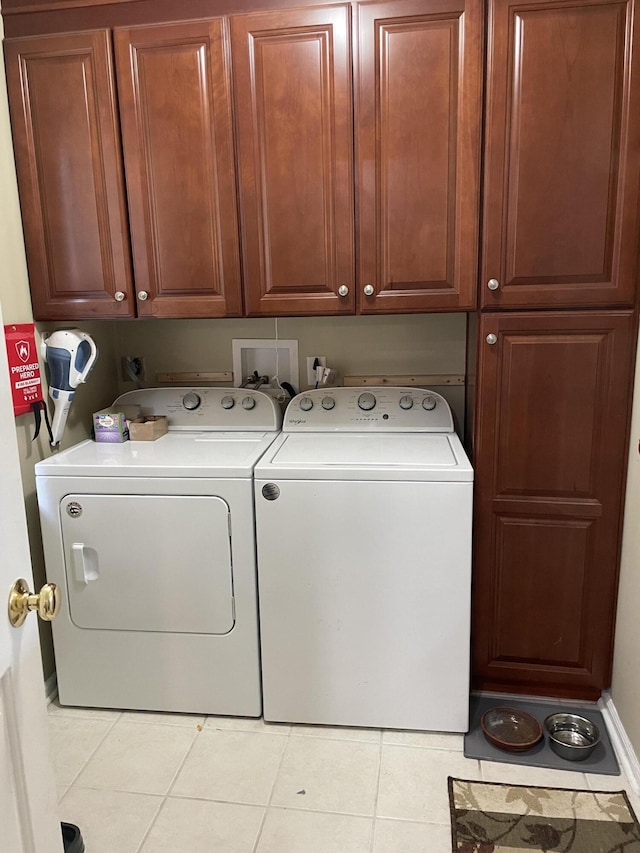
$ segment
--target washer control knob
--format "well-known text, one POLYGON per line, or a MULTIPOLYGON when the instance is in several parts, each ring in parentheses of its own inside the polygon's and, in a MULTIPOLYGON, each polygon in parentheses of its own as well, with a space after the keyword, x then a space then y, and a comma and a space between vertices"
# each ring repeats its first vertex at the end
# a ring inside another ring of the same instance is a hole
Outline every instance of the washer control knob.
POLYGON ((375 408, 376 404, 376 399, 374 395, 370 392, 366 392, 361 394, 358 398, 357 402, 360 409, 365 411, 369 411, 375 408))
POLYGON ((299 404, 302 411, 310 411, 313 407, 313 402, 311 398, 306 396, 301 399, 299 404))
POLYGON ((223 397, 221 401, 221 405, 223 408, 228 410, 233 408, 235 404, 235 400, 232 396, 228 395, 228 396, 223 397))
POLYGON ((322 398, 321 404, 323 409, 328 410, 332 410, 335 406, 335 398, 328 396, 322 398))
POLYGON ((255 398, 249 396, 245 396, 242 401, 242 407, 246 410, 251 410, 255 408, 256 402, 255 398))
POLYGON ((422 405, 425 410, 430 411, 435 410, 437 402, 435 397, 431 396, 427 396, 422 400, 422 405))
POLYGON ((185 409, 190 410, 196 410, 200 406, 202 401, 200 396, 194 392, 188 392, 183 398, 182 402, 185 409))
POLYGON ((399 403, 400 408, 404 410, 408 410, 412 408, 414 403, 413 398, 409 395, 405 395, 400 398, 399 403))

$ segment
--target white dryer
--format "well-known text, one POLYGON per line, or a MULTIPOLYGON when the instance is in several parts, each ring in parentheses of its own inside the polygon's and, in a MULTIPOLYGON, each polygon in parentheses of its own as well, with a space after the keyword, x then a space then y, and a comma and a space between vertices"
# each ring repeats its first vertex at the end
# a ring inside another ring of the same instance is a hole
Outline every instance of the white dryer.
POLYGON ((464 732, 468 727, 472 500, 473 470, 454 428, 451 410, 443 397, 431 391, 385 387, 314 390, 293 399, 285 414, 283 431, 256 466, 255 475, 264 717, 274 721, 464 732))
POLYGON ((169 433, 154 441, 110 444, 85 441, 36 465, 36 479, 48 579, 61 586, 62 609, 52 626, 61 704, 230 715, 260 716, 261 694, 256 580, 253 472, 256 462, 278 435, 282 415, 274 400, 264 393, 245 389, 171 388, 133 391, 117 399, 114 405, 138 405, 144 414, 167 414, 169 433))

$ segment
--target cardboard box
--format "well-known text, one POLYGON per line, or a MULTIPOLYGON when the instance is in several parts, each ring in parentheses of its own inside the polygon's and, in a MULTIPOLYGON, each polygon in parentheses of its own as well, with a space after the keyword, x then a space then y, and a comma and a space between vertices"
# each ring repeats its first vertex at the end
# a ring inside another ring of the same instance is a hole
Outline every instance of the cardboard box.
POLYGON ((95 442, 114 443, 120 443, 129 440, 128 422, 123 412, 116 412, 105 410, 93 414, 93 422, 95 438, 95 442))
POLYGON ((130 439, 133 441, 152 441, 157 439, 168 432, 168 424, 166 416, 147 416, 132 420, 129 424, 130 439))

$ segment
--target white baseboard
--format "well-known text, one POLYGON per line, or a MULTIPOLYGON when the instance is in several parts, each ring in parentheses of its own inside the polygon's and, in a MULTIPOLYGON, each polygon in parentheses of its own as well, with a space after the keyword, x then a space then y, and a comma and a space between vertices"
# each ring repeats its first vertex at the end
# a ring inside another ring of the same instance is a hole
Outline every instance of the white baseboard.
POLYGON ((47 704, 49 704, 56 698, 58 693, 57 684, 57 674, 54 672, 45 682, 45 693, 47 704))
POLYGON ((604 691, 598 704, 607 725, 608 731, 618 758, 633 790, 636 795, 640 795, 640 762, 630 741, 613 701, 610 692, 604 691))

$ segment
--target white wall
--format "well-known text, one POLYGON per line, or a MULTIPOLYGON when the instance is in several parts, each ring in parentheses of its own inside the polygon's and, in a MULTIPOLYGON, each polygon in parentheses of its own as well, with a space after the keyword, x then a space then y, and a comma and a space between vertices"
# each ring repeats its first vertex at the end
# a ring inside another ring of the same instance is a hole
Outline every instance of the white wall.
POLYGON ((633 410, 631 429, 627 487, 615 645, 612 687, 612 698, 637 756, 640 756, 640 633, 638 629, 640 610, 640 455, 638 448, 640 437, 640 351, 639 347, 636 369, 633 410))

